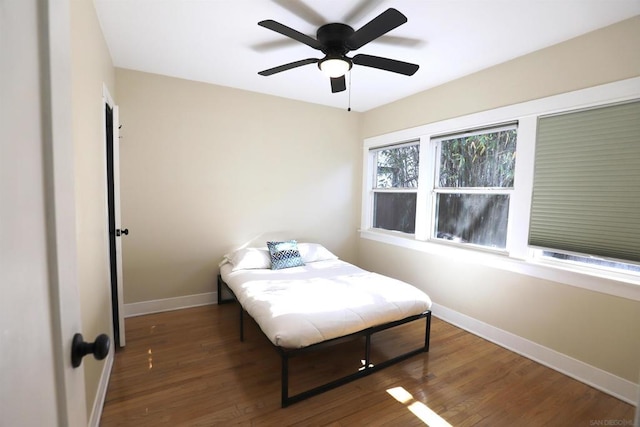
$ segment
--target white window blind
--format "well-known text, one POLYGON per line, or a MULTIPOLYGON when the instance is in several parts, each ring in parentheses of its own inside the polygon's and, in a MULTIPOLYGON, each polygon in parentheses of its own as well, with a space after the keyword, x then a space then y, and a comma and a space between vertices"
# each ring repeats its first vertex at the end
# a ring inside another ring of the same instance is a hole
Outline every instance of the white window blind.
POLYGON ((539 118, 536 147, 535 168, 529 238, 529 245, 549 249, 579 253, 603 257, 640 262, 640 99, 631 102, 539 118))

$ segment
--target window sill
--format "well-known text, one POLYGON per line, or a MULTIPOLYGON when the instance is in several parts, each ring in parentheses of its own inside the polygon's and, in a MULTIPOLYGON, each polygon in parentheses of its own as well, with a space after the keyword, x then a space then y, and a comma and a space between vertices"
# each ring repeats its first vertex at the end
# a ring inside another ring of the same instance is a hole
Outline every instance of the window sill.
POLYGON ((465 262, 478 264, 564 284, 605 294, 633 300, 640 301, 640 277, 621 273, 603 271, 599 269, 569 265, 551 260, 533 259, 516 259, 501 251, 481 250, 470 249, 451 244, 430 242, 416 240, 413 235, 369 229, 371 230, 359 230, 361 238, 397 246, 435 255, 455 258, 465 262))

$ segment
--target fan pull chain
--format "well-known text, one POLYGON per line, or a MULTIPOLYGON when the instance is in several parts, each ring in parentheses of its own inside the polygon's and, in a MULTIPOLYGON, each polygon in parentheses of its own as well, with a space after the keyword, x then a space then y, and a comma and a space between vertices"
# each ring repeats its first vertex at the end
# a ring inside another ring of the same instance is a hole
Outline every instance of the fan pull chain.
POLYGON ((351 91, 352 75, 352 71, 350 71, 349 74, 349 81, 348 100, 348 112, 352 111, 351 110, 351 91))

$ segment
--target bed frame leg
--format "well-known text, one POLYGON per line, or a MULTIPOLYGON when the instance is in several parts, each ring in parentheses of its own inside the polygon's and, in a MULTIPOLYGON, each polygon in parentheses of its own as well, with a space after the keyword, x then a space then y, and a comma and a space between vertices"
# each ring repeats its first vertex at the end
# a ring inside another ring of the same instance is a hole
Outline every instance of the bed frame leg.
POLYGON ((285 352, 281 352, 281 364, 282 362, 281 371, 281 407, 283 408, 289 406, 288 385, 288 356, 285 352))
POLYGON ((431 318, 431 312, 430 310, 427 314, 426 318, 425 337, 425 341, 424 352, 428 352, 429 351, 430 341, 431 318))
POLYGON ((365 361, 363 369, 364 370, 368 369, 370 365, 370 356, 371 338, 371 334, 367 334, 365 338, 365 361))

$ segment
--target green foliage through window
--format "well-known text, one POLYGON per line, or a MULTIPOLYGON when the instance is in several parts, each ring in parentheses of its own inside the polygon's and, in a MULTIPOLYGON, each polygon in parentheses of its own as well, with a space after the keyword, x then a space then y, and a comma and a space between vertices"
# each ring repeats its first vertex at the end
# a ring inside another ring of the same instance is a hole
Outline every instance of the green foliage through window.
POLYGON ((445 140, 441 142, 439 186, 443 188, 455 187, 459 188, 482 187, 513 188, 516 151, 516 129, 509 129, 496 132, 485 133, 445 140))
POLYGON ((394 148, 390 148, 378 151, 376 157, 377 161, 376 176, 376 188, 417 188, 418 184, 419 154, 419 145, 417 144, 394 148))

